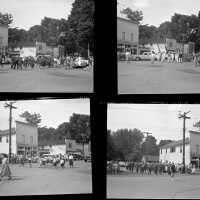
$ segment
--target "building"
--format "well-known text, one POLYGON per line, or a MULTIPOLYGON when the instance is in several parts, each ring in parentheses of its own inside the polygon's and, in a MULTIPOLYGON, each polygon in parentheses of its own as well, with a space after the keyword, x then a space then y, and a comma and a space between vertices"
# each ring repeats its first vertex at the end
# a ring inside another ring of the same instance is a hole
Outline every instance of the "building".
POLYGON ((90 143, 88 144, 84 144, 84 151, 83 149, 83 145, 78 143, 77 144, 75 140, 66 139, 63 143, 64 144, 57 144, 47 145, 43 145, 39 146, 39 153, 40 155, 45 154, 50 154, 55 155, 60 154, 64 155, 62 154, 76 153, 80 153, 80 154, 84 153, 84 155, 87 155, 91 153, 90 150, 90 143))
POLYGON ((5 53, 8 46, 8 25, 5 25, 0 23, 0 53, 5 53))
MULTIPOLYGON (((38 131, 37 126, 36 126, 26 123, 18 121, 16 121, 16 128, 12 129, 11 140, 11 144, 12 152, 10 153, 17 155, 23 155, 28 156, 33 155, 31 156, 36 156, 38 151, 38 131)), ((9 130, 3 130, 5 131, 0 131, 0 153, 4 153, 8 154, 9 152, 9 130)))
POLYGON ((137 22, 127 19, 119 17, 117 17, 117 44, 118 52, 124 52, 128 51, 132 53, 130 54, 138 54, 139 46, 139 25, 137 22))
POLYGON ((159 156, 151 155, 143 155, 142 160, 142 161, 146 163, 147 162, 151 163, 155 163, 159 162, 159 156))
MULTIPOLYGON (((191 131, 193 130, 189 131, 189 137, 185 139, 185 164, 188 165, 191 163, 192 164, 196 165, 196 167, 199 167, 200 159, 200 132, 198 131, 191 131)), ((162 162, 173 162, 176 164, 181 164, 183 161, 183 142, 182 140, 178 140, 160 147, 159 154, 159 161, 162 162)))

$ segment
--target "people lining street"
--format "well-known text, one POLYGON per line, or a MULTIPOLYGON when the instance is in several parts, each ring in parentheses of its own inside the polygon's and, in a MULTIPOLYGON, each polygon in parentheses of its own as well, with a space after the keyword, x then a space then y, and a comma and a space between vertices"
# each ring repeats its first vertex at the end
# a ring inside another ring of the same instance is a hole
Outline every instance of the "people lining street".
MULTIPOLYGON (((157 175, 155 176, 162 175, 167 175, 167 174, 173 178, 175 175, 176 174, 182 174, 183 172, 183 166, 181 163, 177 164, 176 164, 172 162, 167 163, 155 162, 135 162, 130 160, 125 162, 124 162, 126 166, 125 165, 126 172, 141 176, 148 175, 157 175)), ((107 165, 107 169, 109 173, 113 174, 117 174, 120 173, 120 161, 109 161, 107 165)), ((186 173, 190 173, 189 174, 192 172, 192 168, 190 164, 189 166, 186 166, 186 173)))

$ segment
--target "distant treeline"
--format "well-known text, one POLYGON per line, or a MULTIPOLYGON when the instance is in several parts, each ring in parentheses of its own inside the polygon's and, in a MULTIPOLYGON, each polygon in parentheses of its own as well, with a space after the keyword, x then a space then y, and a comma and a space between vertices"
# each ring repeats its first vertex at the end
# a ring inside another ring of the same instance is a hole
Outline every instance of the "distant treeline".
POLYGON ((74 113, 70 118, 69 122, 65 122, 61 124, 56 128, 48 127, 50 128, 44 127, 39 127, 38 130, 38 139, 39 145, 49 145, 60 144, 64 144, 65 140, 65 138, 68 139, 73 139, 77 141, 75 142, 82 143, 88 143, 90 139, 90 117, 89 115, 77 114, 74 113))
POLYGON ((33 26, 28 30, 21 29, 17 28, 9 28, 9 47, 13 48, 17 47, 28 46, 34 46, 36 41, 41 42, 45 42, 49 46, 64 45, 66 53, 71 53, 78 52, 82 54, 86 54, 89 45, 90 51, 93 52, 94 46, 94 0, 75 0, 72 5, 72 9, 70 14, 67 19, 56 19, 45 17, 42 20, 40 25, 33 26))

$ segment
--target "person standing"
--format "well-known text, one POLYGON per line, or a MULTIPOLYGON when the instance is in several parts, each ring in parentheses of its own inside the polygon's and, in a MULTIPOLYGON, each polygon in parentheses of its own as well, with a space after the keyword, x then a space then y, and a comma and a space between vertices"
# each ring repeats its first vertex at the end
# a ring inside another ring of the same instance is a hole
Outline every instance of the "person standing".
POLYGON ((8 163, 8 158, 6 154, 2 154, 3 156, 2 163, 2 167, 0 175, 0 182, 2 178, 3 177, 7 176, 9 181, 10 180, 12 179, 11 175, 11 171, 8 163))
POLYGON ((130 58, 130 52, 128 51, 126 51, 125 56, 126 54, 126 58, 127 64, 130 63, 129 56, 130 58))
POLYGON ((74 159, 72 154, 70 154, 69 158, 69 162, 70 168, 73 168, 73 161, 74 163, 73 159, 74 159))
POLYGON ((181 64, 182 62, 183 56, 183 52, 181 50, 179 54, 180 62, 181 64))

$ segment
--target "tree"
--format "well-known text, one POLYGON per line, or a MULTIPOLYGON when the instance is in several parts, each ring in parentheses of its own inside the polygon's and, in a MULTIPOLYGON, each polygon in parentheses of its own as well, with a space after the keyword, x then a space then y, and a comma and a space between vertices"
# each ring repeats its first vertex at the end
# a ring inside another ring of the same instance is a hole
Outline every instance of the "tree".
POLYGON ((19 116, 23 118, 27 121, 25 122, 27 122, 34 125, 38 126, 41 122, 41 115, 39 114, 35 114, 37 113, 32 114, 27 111, 26 111, 19 116))
POLYGON ((4 25, 8 25, 12 23, 13 21, 13 16, 12 15, 7 13, 3 14, 0 12, 0 23, 4 25))
POLYGON ((156 144, 156 138, 150 135, 150 136, 147 137, 145 141, 142 145, 142 154, 145 155, 158 155, 159 153, 159 149, 157 145, 156 144))
POLYGON ((119 158, 123 160, 131 159, 132 160, 140 160, 141 158, 141 145, 143 137, 143 135, 141 131, 137 129, 130 130, 126 129, 120 129, 115 132, 113 132, 113 141, 117 149, 118 155, 119 153, 119 158))
POLYGON ((195 122, 193 126, 199 129, 197 130, 200 130, 200 120, 196 122, 195 122))
POLYGON ((149 44, 153 44, 156 40, 157 28, 155 26, 141 25, 139 27, 139 43, 142 45, 149 44))
POLYGON ((107 133, 107 160, 113 160, 118 159, 118 156, 119 152, 118 154, 117 149, 114 143, 113 138, 111 134, 111 130, 108 130, 107 133))
POLYGON ((87 136, 88 140, 86 141, 89 142, 90 134, 90 116, 88 115, 79 114, 73 113, 74 114, 70 117, 69 124, 69 130, 71 137, 71 139, 75 139, 78 143, 82 143, 82 134, 86 136, 87 136))
POLYGON ((120 12, 126 15, 126 17, 130 19, 131 20, 138 22, 140 24, 143 19, 143 15, 142 11, 137 10, 135 11, 134 11, 130 8, 129 7, 124 9, 120 12))
POLYGON ((73 4, 72 3, 72 8, 71 13, 68 18, 69 28, 69 32, 70 30, 73 35, 74 40, 75 39, 77 46, 76 50, 82 54, 86 54, 88 46, 89 43, 90 45, 90 49, 93 53, 94 47, 94 0, 83 0, 85 1, 79 0, 75 0, 73 4))

